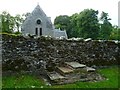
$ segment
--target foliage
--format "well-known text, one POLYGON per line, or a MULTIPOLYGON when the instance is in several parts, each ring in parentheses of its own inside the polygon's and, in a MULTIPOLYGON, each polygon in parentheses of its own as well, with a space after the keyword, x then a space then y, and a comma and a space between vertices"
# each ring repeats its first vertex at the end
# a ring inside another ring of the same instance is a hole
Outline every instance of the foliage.
POLYGON ((76 13, 74 14, 69 18, 71 18, 70 22, 71 20, 69 28, 70 29, 66 32, 70 32, 68 34, 69 37, 78 37, 79 34, 78 33, 79 28, 77 24, 78 22, 78 18, 79 14, 76 13), (70 34, 70 35, 69 36, 69 34, 70 34))
POLYGON ((64 16, 61 15, 57 17, 56 17, 54 22, 55 26, 56 27, 61 29, 62 30, 66 30, 68 26, 68 25, 70 22, 70 17, 66 15, 62 15, 64 16))
POLYGON ((2 30, 2 32, 11 33, 12 33, 15 31, 13 30, 17 28, 18 33, 19 32, 21 24, 22 24, 23 20, 22 16, 18 14, 15 16, 10 15, 8 12, 4 11, 3 10, 2 14, 0 14, 1 19, 1 23, 0 27, 2 30))
POLYGON ((17 28, 17 32, 21 32, 19 31, 20 29, 20 27, 24 20, 21 15, 17 14, 14 18, 15 18, 15 24, 17 28))
POLYGON ((60 85, 50 86, 46 86, 44 82, 42 82, 44 81, 34 76, 30 75, 21 75, 21 74, 17 76, 12 76, 4 77, 3 75, 2 82, 3 82, 2 85, 3 88, 32 88, 32 86, 35 86, 35 88, 41 88, 42 85, 44 89, 45 88, 47 87, 48 88, 118 88, 118 77, 120 77, 120 76, 119 72, 120 68, 116 66, 112 66, 112 67, 100 69, 99 68, 97 72, 104 76, 105 78, 106 76, 106 80, 97 82, 77 82, 73 84, 60 85))
POLYGON ((2 32, 12 33, 14 25, 14 19, 9 13, 4 11, 4 13, 3 11, 1 15, 0 15, 1 17, 1 21, 2 25, 1 23, 2 32))
POLYGON ((22 33, 18 31, 16 32, 15 32, 12 34, 18 35, 22 35, 22 33))
POLYGON ((112 24, 108 21, 112 19, 108 18, 108 13, 102 12, 100 19, 103 23, 104 24, 101 24, 100 34, 100 38, 105 39, 110 39, 110 37, 112 30, 112 24))
POLYGON ((113 26, 110 37, 110 39, 116 40, 120 40, 120 28, 117 27, 119 26, 113 26))
POLYGON ((55 19, 54 24, 56 28, 59 28, 63 30, 65 29, 69 38, 76 37, 85 38, 100 39, 107 39, 120 40, 120 35, 118 27, 117 28, 113 26, 112 25, 109 21, 112 20, 109 17, 108 13, 102 12, 99 20, 98 17, 98 11, 96 11, 92 9, 86 9, 84 10, 78 14, 79 13, 76 13, 70 16, 64 15, 57 16, 55 19), (98 23, 101 21, 103 23, 98 23))
POLYGON ((68 35, 68 37, 72 36, 70 34, 70 28, 69 30, 70 22, 70 17, 66 15, 61 15, 57 17, 56 17, 54 21, 55 28, 58 28, 62 30, 66 30, 66 31, 68 35))
POLYGON ((67 32, 69 38, 72 37, 79 37, 88 38, 92 38, 94 39, 98 36, 99 32, 99 28, 98 19, 97 17, 98 11, 96 11, 92 9, 85 9, 85 10, 78 14, 76 13, 69 17, 70 16, 64 15, 56 17, 54 23, 56 28, 59 28, 64 30, 64 28, 67 32))
POLYGON ((22 16, 24 19, 28 17, 30 14, 30 12, 28 12, 23 14, 22 15, 22 16))
POLYGON ((85 10, 81 12, 78 18, 79 22, 78 20, 78 26, 80 30, 79 31, 79 35, 84 38, 89 38, 96 39, 98 37, 99 33, 99 25, 97 15, 98 15, 98 11, 96 11, 92 9, 85 9, 85 10))
POLYGON ((65 15, 56 17, 55 21, 54 22, 54 23, 56 27, 56 28, 65 29, 67 32, 69 38, 74 37, 90 38, 93 38, 94 39, 98 37, 99 32, 99 28, 98 19, 97 17, 98 11, 96 11, 92 9, 85 9, 85 10, 78 14, 76 13, 69 17, 70 16, 65 15))

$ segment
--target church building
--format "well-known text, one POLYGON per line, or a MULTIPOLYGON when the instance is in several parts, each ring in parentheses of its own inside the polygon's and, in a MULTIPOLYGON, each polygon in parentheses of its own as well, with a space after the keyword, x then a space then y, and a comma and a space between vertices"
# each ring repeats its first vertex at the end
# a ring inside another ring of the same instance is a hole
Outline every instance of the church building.
POLYGON ((23 36, 27 36, 28 34, 32 35, 41 36, 50 36, 54 38, 58 38, 62 37, 67 39, 67 35, 65 29, 64 31, 58 30, 60 29, 55 29, 53 24, 52 23, 50 18, 48 17, 47 16, 44 12, 40 7, 41 6, 37 5, 30 15, 26 18, 23 24, 22 23, 21 31, 23 35, 23 36))

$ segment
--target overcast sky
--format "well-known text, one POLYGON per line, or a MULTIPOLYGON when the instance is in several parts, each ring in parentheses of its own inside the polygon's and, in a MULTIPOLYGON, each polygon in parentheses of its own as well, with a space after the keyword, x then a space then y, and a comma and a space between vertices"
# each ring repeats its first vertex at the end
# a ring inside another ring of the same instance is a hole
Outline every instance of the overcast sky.
POLYGON ((11 15, 22 14, 28 12, 32 12, 32 10, 37 6, 38 2, 40 6, 49 18, 50 16, 53 23, 55 17, 61 15, 69 15, 69 16, 75 13, 78 13, 85 9, 89 8, 89 9, 93 8, 91 9, 98 10, 101 14, 101 11, 107 12, 108 13, 110 18, 112 19, 111 22, 114 25, 118 25, 118 1, 120 0, 0 0, 0 14, 3 11, 8 11, 11 15))

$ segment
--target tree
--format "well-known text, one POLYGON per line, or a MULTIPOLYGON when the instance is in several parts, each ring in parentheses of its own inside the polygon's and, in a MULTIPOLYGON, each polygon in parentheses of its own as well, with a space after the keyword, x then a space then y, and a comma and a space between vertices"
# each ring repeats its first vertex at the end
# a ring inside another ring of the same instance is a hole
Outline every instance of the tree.
POLYGON ((0 14, 0 32, 2 32, 2 16, 0 14))
POLYGON ((24 20, 21 15, 17 14, 14 18, 15 18, 15 24, 17 27, 17 31, 19 32, 20 27, 24 20))
POLYGON ((17 31, 19 32, 20 27, 24 19, 23 18, 21 15, 17 14, 15 17, 9 14, 8 12, 4 11, 3 10, 2 14, 0 14, 1 19, 1 23, 0 27, 2 30, 2 32, 11 33, 15 32, 14 31, 14 28, 15 30, 17 26, 17 31))
POLYGON ((79 32, 78 30, 79 36, 79 37, 88 38, 97 39, 97 38, 99 35, 99 23, 97 22, 99 22, 98 18, 97 14, 98 16, 98 11, 96 11, 92 9, 86 9, 84 10, 79 14, 77 26, 79 27, 79 32))
POLYGON ((28 12, 23 14, 22 13, 23 22, 30 14, 30 12, 28 12))
POLYGON ((57 17, 56 17, 54 21, 55 28, 60 28, 62 30, 66 30, 67 34, 69 38, 73 35, 71 31, 72 30, 71 25, 72 25, 70 19, 71 21, 71 17, 70 17, 66 15, 61 15, 57 17))
POLYGON ((110 37, 112 30, 112 24, 108 21, 112 19, 108 18, 109 14, 108 16, 108 13, 102 12, 101 15, 100 19, 102 22, 100 29, 100 38, 103 39, 110 39, 110 37))
POLYGON ((117 27, 119 26, 113 26, 112 29, 110 37, 110 39, 115 40, 120 40, 120 28, 117 27))
POLYGON ((12 33, 13 32, 14 24, 15 24, 14 21, 14 17, 9 14, 8 12, 4 11, 3 10, 2 14, 0 14, 2 24, 1 22, 1 24, 2 32, 12 33))
POLYGON ((70 17, 66 15, 61 15, 57 17, 56 17, 54 21, 55 28, 60 28, 62 30, 67 30, 68 25, 70 22, 70 17))
POLYGON ((61 16, 61 15, 55 18, 55 19, 54 23, 56 27, 64 30, 65 28, 67 32, 69 38, 74 37, 90 38, 96 39, 98 37, 99 33, 99 26, 98 19, 97 14, 98 16, 98 11, 96 11, 92 9, 85 9, 85 10, 78 14, 79 13, 76 13, 69 17, 65 15, 61 16))
POLYGON ((72 37, 79 37, 79 32, 78 34, 79 29, 78 22, 78 18, 79 14, 77 13, 74 14, 70 17, 71 21, 70 19, 69 31, 69 35, 70 39, 72 37))

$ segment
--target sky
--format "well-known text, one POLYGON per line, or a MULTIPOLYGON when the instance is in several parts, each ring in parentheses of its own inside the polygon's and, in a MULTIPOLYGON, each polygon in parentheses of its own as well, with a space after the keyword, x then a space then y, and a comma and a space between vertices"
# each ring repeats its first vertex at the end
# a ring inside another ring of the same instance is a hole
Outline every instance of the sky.
MULTIPOLYGON (((6 11, 9 12, 11 15, 16 16, 14 15, 19 14, 23 15, 21 14, 28 12, 32 12, 37 5, 38 3, 40 6, 49 18, 50 16, 52 21, 53 22, 56 16, 62 15, 66 15, 70 16, 75 13, 78 13, 84 10, 85 9, 92 9, 100 11, 98 12, 101 13, 103 11, 107 13, 108 13, 109 17, 113 20, 109 21, 114 25, 118 25, 118 4, 119 0, 0 0, 0 14, 2 11, 6 11)), ((99 17, 100 15, 99 13, 99 17)))

